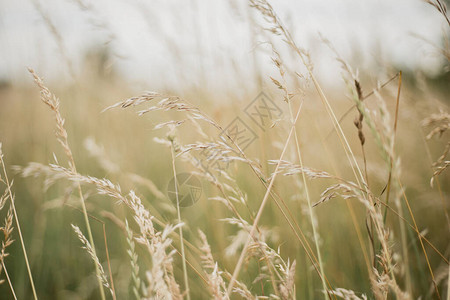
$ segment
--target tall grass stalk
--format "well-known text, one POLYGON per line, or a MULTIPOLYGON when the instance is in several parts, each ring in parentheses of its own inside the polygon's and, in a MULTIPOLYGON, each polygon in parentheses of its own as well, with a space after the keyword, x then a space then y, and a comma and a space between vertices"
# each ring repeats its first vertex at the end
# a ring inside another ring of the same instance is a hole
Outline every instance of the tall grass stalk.
MULTIPOLYGON (((325 273, 324 271, 322 258, 320 250, 318 231, 318 226, 317 219, 314 212, 312 208, 312 204, 310 195, 307 181, 306 180, 306 176, 304 172, 302 172, 302 179, 305 191, 305 195, 307 200, 308 208, 313 234, 314 241, 317 253, 318 261, 320 272, 323 275, 321 279, 323 289, 327 291, 327 287, 324 275, 325 273)), ((296 131, 294 131, 294 136, 298 158, 301 167, 304 168, 303 161, 298 136, 296 131)), ((292 124, 294 121, 294 117, 292 109, 291 101, 288 101, 289 110, 292 124)), ((324 294, 325 299, 327 299, 327 294, 324 294)))
POLYGON ((441 299, 439 291, 431 265, 424 245, 422 235, 421 235, 418 227, 413 213, 409 202, 405 192, 401 183, 400 178, 397 177, 396 179, 400 187, 404 199, 415 228, 415 230, 418 234, 419 241, 426 260, 427 264, 432 280, 435 289, 436 295, 439 299, 441 299))
POLYGON ((2 267, 5 273, 6 279, 7 277, 8 284, 11 290, 11 292, 15 300, 17 300, 17 296, 16 295, 11 281, 5 265, 3 260, 2 262, 2 267))
POLYGON ((249 246, 254 234, 255 234, 256 228, 261 217, 265 206, 266 205, 275 180, 277 176, 277 173, 281 163, 289 144, 289 142, 295 129, 295 125, 300 115, 302 104, 301 103, 296 116, 295 121, 293 123, 283 149, 278 163, 275 169, 274 174, 271 179, 259 208, 256 216, 254 220, 248 237, 239 258, 234 270, 228 286, 227 291, 228 295, 230 295, 232 291, 233 287, 242 267, 244 260, 246 254, 249 246))
POLYGON ((346 137, 332 108, 320 85, 314 75, 312 69, 311 65, 307 63, 305 55, 296 44, 289 32, 282 24, 279 18, 269 3, 265 0, 252 0, 251 2, 254 7, 259 10, 264 17, 273 25, 272 32, 279 35, 284 36, 286 43, 291 46, 291 47, 299 57, 302 63, 306 68, 308 73, 321 100, 324 105, 337 133, 353 172, 356 180, 360 189, 366 192, 362 193, 362 198, 370 204, 368 208, 370 220, 374 226, 382 248, 382 252, 385 265, 390 274, 393 284, 397 286, 396 280, 393 273, 392 260, 387 242, 387 236, 384 228, 384 224, 380 222, 377 215, 377 211, 373 209, 374 203, 369 191, 369 188, 346 137))
MULTIPOLYGON (((252 171, 263 185, 265 189, 269 191, 269 195, 274 199, 275 203, 292 230, 299 241, 301 243, 319 276, 322 276, 316 265, 317 260, 305 236, 292 216, 292 215, 289 209, 286 213, 282 208, 281 204, 287 208, 285 201, 281 198, 274 188, 268 189, 268 185, 266 179, 264 179, 258 167, 256 167, 254 162, 248 158, 244 151, 241 149, 237 143, 221 126, 199 109, 191 104, 187 101, 177 96, 169 96, 154 92, 147 92, 140 96, 130 98, 124 101, 121 101, 106 108, 104 111, 118 107, 126 108, 139 105, 159 98, 164 98, 156 104, 144 110, 139 111, 139 116, 151 111, 164 110, 173 110, 182 111, 192 115, 193 118, 204 121, 211 125, 225 135, 241 156, 237 160, 243 161, 250 167, 252 171), (289 218, 289 215, 293 220, 292 222, 289 218), (294 224, 295 224, 299 232, 295 228, 294 224)), ((190 151, 190 146, 188 149, 184 149, 181 154, 190 151)), ((218 180, 213 180, 215 185, 219 184, 218 180)), ((164 142, 164 144, 169 143, 170 147, 170 142, 164 142)), ((256 230, 258 230, 258 226, 256 226, 256 230)), ((278 291, 275 287, 274 291, 278 291)))
MULTIPOLYGON (((33 294, 34 299, 36 300, 38 299, 33 278, 30 266, 26 249, 24 242, 16 209, 15 204, 14 196, 11 190, 10 182, 8 178, 1 148, 1 143, 0 145, 0 158, 2 166, 3 173, 5 178, 5 181, 10 199, 15 221, 16 223, 17 229, 19 236, 19 238, 23 252, 26 266, 33 294)), ((9 277, 7 282, 10 282, 9 277)), ((6 275, 6 267, 5 270, 6 275)), ((11 287, 12 288, 12 284, 11 287)))
POLYGON ((106 274, 98 258, 95 254, 92 247, 89 242, 78 227, 72 224, 71 225, 74 231, 77 235, 80 241, 84 246, 83 247, 87 252, 93 261, 95 265, 99 268, 100 272, 100 276, 98 279, 101 281, 102 285, 106 287, 110 292, 111 296, 115 299, 114 293, 107 279, 106 274))
MULTIPOLYGON (((282 35, 287 43, 299 57, 302 63, 306 68, 309 75, 332 121, 336 131, 339 133, 338 135, 359 186, 363 188, 363 185, 367 192, 367 185, 355 157, 344 133, 330 104, 321 87, 314 75, 312 71, 311 65, 307 63, 304 54, 296 44, 288 30, 284 27, 276 13, 270 4, 265 0, 252 0, 251 3, 256 9, 260 11, 263 16, 267 18, 270 23, 274 26, 273 31, 276 34, 282 35), (355 170, 355 166, 358 172, 358 176, 355 170), (364 182, 361 184, 360 179, 364 182)), ((314 223, 313 225, 313 230, 315 238, 316 247, 317 245, 317 232, 315 232, 314 223)), ((323 270, 320 256, 320 252, 318 252, 320 266, 323 270)), ((327 290, 326 285, 324 280, 322 280, 324 290, 327 290)), ((387 264, 391 264, 389 260, 387 264)), ((386 246, 385 249, 387 253, 386 246)))
MULTIPOLYGON (((320 273, 323 275, 321 279, 322 281, 322 286, 324 291, 327 290, 327 284, 325 280, 325 276, 322 259, 320 251, 319 239, 318 232, 318 226, 317 219, 314 213, 312 208, 312 204, 309 191, 308 184, 306 180, 306 176, 304 172, 302 172, 301 175, 305 194, 307 201, 309 215, 313 233, 314 242, 316 249, 317 254, 320 273)), ((272 78, 272 80, 278 88, 282 89, 284 93, 284 99, 288 104, 290 118, 291 124, 294 124, 294 116, 292 106, 292 101, 293 97, 288 91, 285 75, 284 65, 278 52, 274 51, 277 57, 273 60, 275 64, 279 71, 280 75, 282 79, 282 83, 272 78)), ((294 136, 296 149, 299 162, 302 169, 304 168, 302 156, 300 149, 300 145, 297 130, 294 130, 294 136)), ((325 300, 328 294, 324 293, 325 300)))
MULTIPOLYGON (((447 223, 447 228, 450 234, 450 218, 448 212, 446 208, 446 202, 442 189, 440 182, 438 177, 433 175, 432 179, 430 183, 431 187, 435 183, 439 193, 439 196, 444 213, 447 223)), ((430 165, 433 165, 433 159, 431 153, 430 148, 426 140, 425 134, 422 128, 420 128, 421 137, 424 144, 424 146, 430 165)))
MULTIPOLYGON (((317 220, 312 209, 311 200, 308 186, 304 172, 302 173, 303 185, 307 202, 311 225, 313 229, 313 236, 318 258, 318 260, 314 254, 314 252, 306 241, 308 240, 304 238, 312 257, 319 266, 319 271, 323 289, 325 292, 327 289, 327 282, 330 287, 330 290, 334 290, 333 289, 328 281, 324 272, 322 259, 320 251, 319 238, 317 231, 317 220)), ((292 99, 294 98, 294 94, 290 94, 287 87, 287 82, 285 76, 285 67, 279 53, 273 48, 276 57, 272 59, 279 71, 282 81, 281 82, 271 77, 273 83, 284 92, 284 101, 288 103, 291 124, 294 124, 294 118, 292 106, 292 99)), ((300 145, 296 129, 294 133, 298 158, 300 162, 301 168, 303 168, 303 161, 300 149, 300 145)), ((301 230, 291 213, 288 207, 283 203, 290 216, 294 221, 299 231, 301 232, 301 230)), ((326 298, 328 294, 324 293, 324 297, 326 298)))
POLYGON ((131 276, 133 287, 132 285, 132 290, 133 294, 136 299, 136 300, 140 300, 141 298, 140 292, 141 288, 141 281, 139 277, 139 273, 138 256, 135 250, 135 245, 134 240, 133 233, 129 227, 128 222, 129 221, 125 220, 125 228, 127 236, 127 241, 129 248, 127 251, 128 256, 129 255, 131 267, 131 276))
MULTIPOLYGON (((342 143, 343 147, 359 187, 366 192, 362 195, 364 200, 369 202, 371 206, 375 206, 372 197, 366 195, 370 195, 368 187, 362 172, 345 135, 333 110, 319 83, 313 74, 311 66, 307 63, 303 54, 299 48, 296 45, 290 34, 281 24, 281 23, 269 4, 265 1, 270 8, 270 13, 274 22, 285 37, 288 43, 298 55, 301 61, 306 68, 309 75, 319 96, 323 103, 332 121, 341 143, 342 143)), ((390 256, 389 248, 384 237, 385 236, 383 226, 374 215, 370 215, 370 217, 375 226, 375 230, 380 238, 380 242, 386 259, 387 268, 392 271, 392 259, 390 256)), ((392 281, 396 286, 396 279, 392 272, 390 272, 392 281)), ((373 214, 373 212, 369 213, 373 214)))
MULTIPOLYGON (((175 162, 175 158, 174 137, 171 137, 171 146, 172 164, 173 174, 174 178, 175 192, 177 208, 177 211, 178 221, 180 225, 182 223, 181 218, 180 205, 178 191, 178 183, 175 162)), ((180 245, 183 271, 184 282, 185 284, 186 294, 187 300, 190 300, 190 294, 188 276, 187 277, 186 259, 184 246, 184 242, 182 226, 179 226, 180 245)))
MULTIPOLYGON (((372 268, 369 257, 368 251, 367 251, 362 232, 358 225, 355 210, 351 200, 346 200, 346 204, 353 223, 362 252, 369 276, 372 272, 372 268)), ((321 143, 323 148, 326 152, 330 162, 331 168, 332 166, 333 171, 338 177, 342 177, 339 172, 335 162, 332 158, 333 156, 330 151, 330 150, 323 137, 321 131, 318 127, 317 121, 313 121, 317 130, 318 135, 320 136, 321 143)))
MULTIPOLYGON (((400 197, 395 197, 395 202, 399 215, 400 236, 401 240, 405 271, 406 283, 406 289, 410 295, 413 295, 411 275, 410 272, 408 247, 407 238, 407 234, 404 222, 402 220, 404 216, 403 213, 403 206, 400 197)), ((395 143, 398 123, 398 119, 400 103, 400 97, 402 85, 402 70, 398 74, 398 85, 396 101, 395 113, 393 131, 391 141, 391 149, 389 174, 387 191, 386 200, 386 204, 389 205, 389 196, 391 188, 392 172, 396 172, 397 175, 400 170, 397 170, 398 166, 394 166, 395 153, 395 143), (392 169, 395 167, 395 170, 392 169)), ((384 222, 386 222, 387 211, 387 207, 384 216, 384 222)))
MULTIPOLYGON (((59 99, 53 94, 50 91, 44 84, 43 80, 37 75, 33 69, 29 68, 28 70, 33 77, 40 90, 41 96, 41 100, 54 112, 56 120, 57 130, 56 135, 59 142, 63 148, 68 160, 69 166, 73 173, 77 173, 74 158, 68 142, 68 135, 64 125, 65 120, 62 117, 59 108, 59 99)), ((93 254, 97 256, 93 237, 89 220, 84 198, 81 187, 81 183, 77 182, 77 189, 83 213, 85 224, 87 229, 89 242, 92 248, 93 254)), ((101 299, 105 300, 105 295, 100 277, 101 279, 101 272, 96 263, 94 264, 99 287, 100 291, 101 299)))

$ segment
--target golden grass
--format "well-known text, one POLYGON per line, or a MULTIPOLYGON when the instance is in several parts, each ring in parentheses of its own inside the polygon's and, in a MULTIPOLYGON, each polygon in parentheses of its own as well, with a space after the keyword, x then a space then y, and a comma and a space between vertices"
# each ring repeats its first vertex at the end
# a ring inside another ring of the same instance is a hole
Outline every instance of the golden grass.
MULTIPOLYGON (((260 127, 245 119, 258 140, 246 147, 233 129, 231 120, 244 120, 245 114, 236 112, 237 101, 218 107, 211 99, 217 95, 186 90, 186 96, 173 95, 169 92, 145 92, 130 98, 133 91, 113 78, 79 79, 74 87, 49 89, 33 69, 28 69, 38 87, 43 103, 55 114, 57 144, 48 137, 53 125, 45 111, 36 104, 37 92, 27 87, 9 90, 4 98, 18 101, 2 101, 0 137, 18 175, 13 185, 9 179, 0 142, 2 192, 0 199, 0 212, 4 217, 0 272, 0 292, 16 299, 37 298, 46 299, 293 299, 383 299, 448 298, 450 220, 448 214, 448 152, 449 117, 447 105, 418 107, 416 99, 429 95, 404 82, 407 75, 398 70, 374 87, 353 72, 349 63, 325 40, 343 67, 343 77, 349 100, 339 91, 328 90, 316 77, 309 54, 297 44, 267 0, 252 0, 251 5, 263 18, 272 33, 283 40, 304 67, 303 74, 289 72, 276 46, 272 45, 273 63, 278 75, 267 80, 272 87, 264 89, 276 106, 282 107, 281 116, 260 127), (183 172, 194 174, 202 183, 200 200, 189 207, 181 207, 178 175, 183 172), (4 128, 15 117, 23 123, 13 134, 4 128), (176 202, 165 192, 172 177, 175 184, 176 202), (20 261, 24 261, 29 281, 20 280, 20 261), (17 232, 24 256, 18 257, 19 243, 12 243, 17 232), (16 209, 26 215, 20 228, 16 209), (104 102, 93 101, 93 93, 102 95, 104 102), (352 122, 344 118, 350 114, 356 118, 352 122), (86 253, 76 252, 81 243, 86 253), (33 199, 33 209, 29 208, 28 199, 33 199)), ((438 1, 428 1, 446 17, 445 5, 438 1)), ((49 19, 48 25, 57 33, 49 19)))

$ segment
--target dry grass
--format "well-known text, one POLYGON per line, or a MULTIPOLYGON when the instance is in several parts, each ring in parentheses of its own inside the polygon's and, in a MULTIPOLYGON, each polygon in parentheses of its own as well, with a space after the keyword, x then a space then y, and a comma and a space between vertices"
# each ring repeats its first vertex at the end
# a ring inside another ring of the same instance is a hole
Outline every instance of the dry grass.
MULTIPOLYGON (((76 93, 57 88, 52 92, 34 70, 28 69, 39 90, 41 99, 55 116, 57 146, 47 137, 52 125, 45 111, 35 104, 15 106, 5 103, 6 114, 0 113, 0 125, 8 124, 7 114, 28 124, 30 115, 42 122, 42 128, 30 126, 30 132, 0 136, 7 145, 5 152, 15 153, 13 170, 22 177, 15 178, 16 197, 12 190, 0 143, 1 175, 0 213, 3 219, 0 259, 0 294, 17 299, 35 298, 48 299, 319 299, 383 299, 449 298, 449 246, 448 187, 449 119, 448 108, 443 101, 439 108, 430 106, 425 111, 415 106, 416 98, 428 95, 401 81, 406 75, 398 71, 373 86, 324 39, 342 67, 347 97, 322 85, 316 76, 310 54, 298 45, 272 6, 265 0, 253 0, 250 5, 261 18, 261 26, 282 40, 301 64, 301 71, 290 72, 276 43, 271 44, 275 75, 269 77, 267 92, 283 112, 267 126, 248 126, 257 136, 248 148, 227 121, 236 118, 235 102, 216 109, 206 96, 175 96, 168 92, 145 92, 133 98, 127 86, 106 84, 104 89, 98 88, 107 103, 92 103, 88 89, 76 93), (200 200, 188 208, 180 206, 180 173, 194 174, 202 184, 200 200), (39 139, 30 151, 16 152, 21 139, 39 139), (28 214, 22 236, 14 199, 19 199, 18 210, 28 214), (172 177, 175 183, 176 201, 164 192, 172 177), (20 279, 20 261, 25 261, 29 282, 20 279), (25 258, 18 257, 19 243, 12 243, 17 232, 25 258), (27 197, 34 200, 35 212, 27 207, 27 197), (420 158, 429 153, 432 164, 420 158), (422 127, 427 130, 426 138, 420 139, 422 127), (353 123, 345 118, 349 113, 355 117, 353 123), (81 243, 87 253, 77 252, 81 243), (126 100, 111 105, 118 97, 126 100), (31 271, 37 275, 36 288, 31 271), (59 162, 65 155, 67 163, 59 162), (80 221, 86 228, 77 227, 80 221)), ((25 90, 13 96, 37 98, 36 90, 25 90)), ((447 18, 445 5, 438 1, 428 1, 447 18)), ((57 29, 47 17, 46 21, 63 49, 57 29)), ((80 79, 79 86, 92 86, 80 79)))

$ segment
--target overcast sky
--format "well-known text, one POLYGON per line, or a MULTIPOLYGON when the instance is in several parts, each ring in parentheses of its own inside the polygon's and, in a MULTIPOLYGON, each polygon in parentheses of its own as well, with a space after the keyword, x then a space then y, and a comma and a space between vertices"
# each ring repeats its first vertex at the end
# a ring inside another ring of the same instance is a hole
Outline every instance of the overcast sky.
MULTIPOLYGON (((260 32, 259 24, 264 25, 257 12, 249 8, 246 0, 128 0, 97 0, 93 1, 57 0, 0 0, 0 78, 15 81, 26 77, 26 66, 31 66, 49 78, 64 78, 69 81, 69 64, 78 73, 82 59, 88 49, 99 47, 108 47, 112 54, 111 65, 130 80, 154 87, 165 87, 196 84, 202 73, 212 86, 239 86, 244 78, 251 78, 255 69, 253 62, 256 55, 259 70, 270 72, 272 67, 270 63, 271 47, 266 43, 269 38, 276 39, 260 32), (52 34, 43 16, 47 18, 57 31, 52 34), (62 37, 58 45, 57 35, 62 37), (254 19, 254 23, 250 22, 249 15, 254 19)), ((271 2, 285 24, 292 32, 297 44, 310 51, 317 72, 325 80, 331 81, 339 71, 333 55, 320 41, 319 32, 331 41, 342 55, 351 61, 357 58, 361 67, 373 66, 388 61, 409 68, 417 68, 433 74, 437 72, 441 59, 434 49, 417 36, 423 37, 437 44, 441 42, 443 30, 448 30, 442 17, 429 5, 419 0, 323 0, 319 1, 277 0, 271 2)), ((287 64, 293 56, 286 55, 287 64)), ((287 47, 279 43, 281 51, 287 47)))

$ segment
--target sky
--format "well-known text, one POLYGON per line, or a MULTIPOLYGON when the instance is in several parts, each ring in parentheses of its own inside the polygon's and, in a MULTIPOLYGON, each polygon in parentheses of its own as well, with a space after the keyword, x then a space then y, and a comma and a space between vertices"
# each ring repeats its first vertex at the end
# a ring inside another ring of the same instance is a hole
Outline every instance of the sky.
MULTIPOLYGON (((83 58, 92 49, 107 48, 111 55, 109 63, 113 69, 138 86, 181 88, 205 83, 211 88, 241 88, 247 80, 253 82, 255 69, 271 75, 275 70, 269 59, 273 55, 269 40, 273 43, 287 64, 295 68, 298 63, 285 44, 260 28, 268 25, 245 0, 128 0, 45 0, 0 0, 0 79, 14 82, 28 80, 26 67, 33 67, 47 78, 71 81, 71 74, 80 74, 83 58)), ((332 42, 342 56, 352 62, 356 62, 361 69, 374 69, 387 61, 403 68, 422 70, 432 76, 438 74, 442 59, 424 39, 440 45, 444 30, 448 30, 445 21, 434 8, 420 0, 323 0, 319 1, 291 0, 270 1, 284 24, 291 32, 298 45, 310 52, 317 75, 325 81, 332 83, 340 71, 334 55, 321 41, 320 34, 332 42)))

